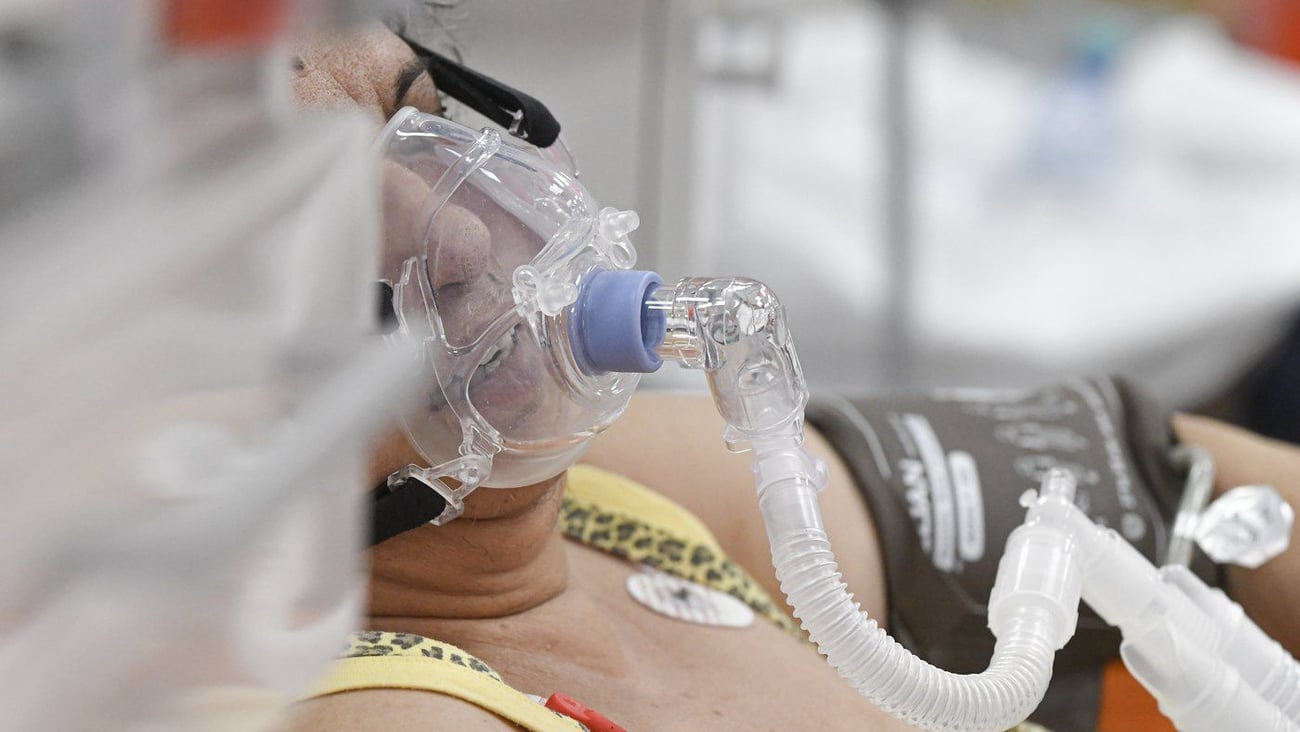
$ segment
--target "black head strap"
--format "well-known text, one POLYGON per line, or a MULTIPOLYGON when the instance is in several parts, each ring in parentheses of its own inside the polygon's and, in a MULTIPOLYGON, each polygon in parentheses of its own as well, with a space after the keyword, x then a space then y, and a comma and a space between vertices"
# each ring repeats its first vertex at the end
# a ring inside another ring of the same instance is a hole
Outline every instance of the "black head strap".
POLYGON ((446 499, 426 484, 414 478, 408 478, 390 485, 386 481, 375 490, 372 503, 373 512, 372 516, 370 546, 374 546, 393 537, 427 523, 442 514, 446 507, 446 499))
POLYGON ((554 143, 560 134, 560 124, 541 102, 498 81, 474 71, 411 40, 401 38, 424 63, 438 90, 459 101, 506 129, 512 134, 538 147, 545 148, 554 143))

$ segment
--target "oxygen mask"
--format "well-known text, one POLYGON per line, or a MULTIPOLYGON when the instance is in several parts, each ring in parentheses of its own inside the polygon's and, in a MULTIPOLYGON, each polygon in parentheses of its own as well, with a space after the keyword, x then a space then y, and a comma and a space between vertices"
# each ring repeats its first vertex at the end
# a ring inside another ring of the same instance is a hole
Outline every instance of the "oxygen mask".
POLYGON ((639 380, 639 373, 659 366, 651 347, 632 349, 631 362, 594 363, 582 346, 581 293, 640 298, 661 284, 654 273, 630 271, 637 256, 626 235, 638 225, 635 213, 600 207, 571 171, 492 129, 477 130, 408 108, 395 115, 381 135, 385 207, 379 295, 388 337, 416 344, 427 389, 402 412, 407 439, 432 468, 410 466, 390 476, 389 486, 414 478, 446 498, 447 508, 433 522, 442 524, 460 514, 462 498, 477 487, 509 488, 527 485, 556 475, 578 459, 589 438, 620 416, 639 380))

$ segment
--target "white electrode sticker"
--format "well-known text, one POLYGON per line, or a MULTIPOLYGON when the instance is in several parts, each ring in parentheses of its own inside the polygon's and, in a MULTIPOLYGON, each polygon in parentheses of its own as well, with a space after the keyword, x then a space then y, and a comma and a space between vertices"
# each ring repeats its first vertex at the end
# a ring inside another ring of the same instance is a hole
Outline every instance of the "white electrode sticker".
POLYGON ((736 598, 703 585, 676 577, 649 567, 642 567, 641 571, 629 577, 626 584, 629 594, 640 603, 656 612, 679 620, 707 626, 742 628, 752 625, 755 616, 752 609, 736 598))

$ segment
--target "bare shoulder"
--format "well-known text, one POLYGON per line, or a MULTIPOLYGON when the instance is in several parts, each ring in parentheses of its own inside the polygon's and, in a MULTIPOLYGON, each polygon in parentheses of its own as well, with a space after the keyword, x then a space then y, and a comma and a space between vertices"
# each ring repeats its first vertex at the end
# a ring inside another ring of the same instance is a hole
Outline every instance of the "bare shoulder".
POLYGON ((1291 444, 1269 439, 1240 428, 1208 418, 1189 414, 1176 414, 1173 421, 1175 430, 1182 441, 1203 447, 1214 455, 1220 482, 1223 487, 1256 483, 1272 483, 1285 493, 1297 483, 1296 475, 1300 465, 1300 448, 1291 444))
POLYGON ((287 732, 398 732, 409 730, 483 732, 516 731, 520 728, 483 709, 462 700, 432 692, 398 689, 369 689, 335 694, 308 700, 297 705, 294 715, 285 728, 287 732))
POLYGON ((752 476, 748 456, 731 454, 725 448, 722 438, 724 423, 707 395, 643 392, 634 397, 622 418, 594 441, 585 461, 628 477, 680 503, 703 519, 721 540, 728 529, 719 519, 726 513, 718 509, 731 508, 731 500, 752 489, 752 476))
MULTIPOLYGON (((586 462, 630 478, 674 500, 698 516, 710 528, 729 555, 756 577, 773 596, 781 596, 772 569, 766 534, 757 505, 750 455, 728 453, 721 437, 725 426, 708 394, 641 392, 635 396, 623 418, 594 441, 586 462)), ((806 446, 830 466, 830 481, 820 497, 827 528, 849 586, 872 616, 879 618, 884 606, 883 574, 873 523, 846 467, 822 436, 809 428, 806 446)))

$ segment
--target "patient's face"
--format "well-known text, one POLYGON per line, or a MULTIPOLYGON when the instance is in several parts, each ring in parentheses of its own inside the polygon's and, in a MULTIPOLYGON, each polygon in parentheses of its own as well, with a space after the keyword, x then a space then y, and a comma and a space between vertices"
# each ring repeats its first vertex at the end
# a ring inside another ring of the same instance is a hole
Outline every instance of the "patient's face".
MULTIPOLYGON (((425 228, 430 182, 438 179, 439 171, 423 171, 409 160, 406 167, 390 162, 383 168, 384 251, 400 261, 413 252, 423 250, 444 337, 455 348, 468 348, 496 316, 514 308, 510 285, 514 266, 531 260, 544 243, 503 211, 476 199, 473 191, 463 187, 452 201, 441 208, 430 229, 425 228)), ((303 106, 359 108, 374 120, 376 132, 399 109, 409 106, 435 114, 443 111, 436 90, 423 64, 396 34, 377 24, 359 32, 317 39, 296 47, 294 93, 303 106)), ((500 430, 536 424, 557 396, 540 387, 546 368, 536 348, 516 348, 521 334, 517 331, 496 341, 468 381, 469 397, 482 417, 500 430)), ((435 428, 420 431, 421 446, 431 455, 456 455, 462 436, 459 418, 437 394, 427 404, 435 428)), ((401 439, 389 438, 379 452, 373 472, 376 479, 406 464, 420 461, 401 439)), ((400 266, 399 262, 382 262, 382 270, 390 273, 400 266)))

